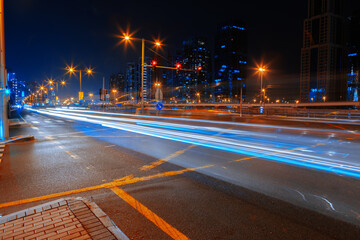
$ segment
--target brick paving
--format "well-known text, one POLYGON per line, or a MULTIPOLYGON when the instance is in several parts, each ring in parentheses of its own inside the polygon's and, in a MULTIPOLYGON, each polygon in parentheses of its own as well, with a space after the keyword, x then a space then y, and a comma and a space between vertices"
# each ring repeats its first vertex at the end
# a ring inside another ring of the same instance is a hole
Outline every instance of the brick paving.
POLYGON ((14 240, 21 239, 26 240, 30 239, 43 240, 51 240, 60 239, 64 240, 71 239, 79 240, 86 239, 92 239, 97 240, 104 239, 108 240, 117 239, 128 239, 96 204, 77 199, 70 199, 66 200, 62 199, 61 200, 42 205, 9 215, 0 218, 0 240, 14 240))

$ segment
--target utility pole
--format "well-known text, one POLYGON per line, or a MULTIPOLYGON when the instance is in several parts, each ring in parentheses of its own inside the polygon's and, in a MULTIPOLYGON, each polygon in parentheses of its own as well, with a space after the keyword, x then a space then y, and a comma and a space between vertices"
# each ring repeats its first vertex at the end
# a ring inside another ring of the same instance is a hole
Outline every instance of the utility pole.
POLYGON ((5 44, 4 17, 4 5, 3 0, 0 0, 0 35, 1 33, 0 40, 0 97, 1 101, 0 106, 0 140, 4 140, 9 138, 9 133, 8 112, 7 114, 8 108, 7 110, 8 98, 6 92, 5 92, 7 84, 7 81, 5 65, 5 44))

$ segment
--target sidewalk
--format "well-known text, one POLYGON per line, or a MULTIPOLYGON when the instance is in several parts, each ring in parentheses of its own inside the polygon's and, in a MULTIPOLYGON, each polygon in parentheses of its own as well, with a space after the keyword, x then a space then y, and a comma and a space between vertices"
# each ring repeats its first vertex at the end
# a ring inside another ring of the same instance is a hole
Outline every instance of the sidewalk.
POLYGON ((0 240, 33 239, 46 239, 50 240, 61 239, 74 239, 78 240, 87 239, 92 239, 96 240, 105 239, 115 239, 128 240, 127 237, 95 203, 82 198, 68 198, 61 199, 20 211, 6 216, 0 217, 0 240))

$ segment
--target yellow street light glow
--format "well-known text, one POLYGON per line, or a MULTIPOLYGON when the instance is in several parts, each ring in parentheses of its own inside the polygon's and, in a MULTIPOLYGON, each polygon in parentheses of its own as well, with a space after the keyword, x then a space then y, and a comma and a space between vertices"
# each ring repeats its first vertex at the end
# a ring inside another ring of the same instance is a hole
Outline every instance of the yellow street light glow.
POLYGON ((158 41, 156 41, 155 44, 157 46, 161 46, 161 43, 158 41))
POLYGON ((61 85, 65 85, 67 83, 64 81, 65 80, 61 81, 61 85))
POLYGON ((115 93, 118 91, 115 89, 113 89, 112 92, 115 93))
POLYGON ((93 68, 89 67, 87 68, 85 68, 85 70, 86 74, 91 75, 93 74, 93 68))
POLYGON ((129 35, 125 35, 124 38, 126 40, 130 40, 130 36, 129 35))
POLYGON ((262 72, 266 71, 266 69, 262 67, 260 67, 259 66, 258 71, 262 72))

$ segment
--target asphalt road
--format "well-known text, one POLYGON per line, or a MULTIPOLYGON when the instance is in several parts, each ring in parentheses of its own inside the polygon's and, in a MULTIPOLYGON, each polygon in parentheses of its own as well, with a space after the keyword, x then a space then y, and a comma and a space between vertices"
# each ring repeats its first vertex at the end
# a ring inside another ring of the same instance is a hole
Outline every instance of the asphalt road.
POLYGON ((10 145, 1 164, 0 175, 0 214, 4 215, 60 197, 84 196, 95 201, 131 239, 229 239, 355 239, 360 233, 360 198, 359 127, 356 122, 309 120, 299 122, 295 119, 263 118, 253 118, 244 122, 217 121, 201 119, 178 119, 162 117, 131 117, 118 114, 105 114, 62 109, 28 113, 23 115, 27 125, 11 129, 11 135, 33 134, 37 141, 10 145))

